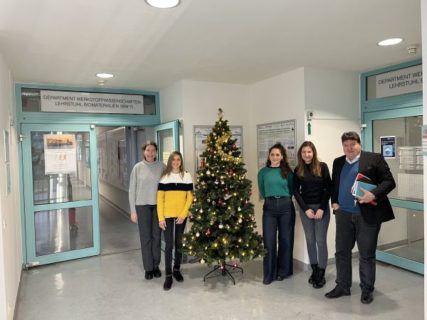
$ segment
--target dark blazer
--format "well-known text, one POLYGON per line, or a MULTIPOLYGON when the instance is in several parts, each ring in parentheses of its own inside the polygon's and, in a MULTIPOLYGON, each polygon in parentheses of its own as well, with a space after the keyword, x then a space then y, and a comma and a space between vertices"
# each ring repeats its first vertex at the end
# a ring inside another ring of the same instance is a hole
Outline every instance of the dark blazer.
MULTIPOLYGON (((362 151, 359 160, 359 172, 370 178, 377 186, 376 188, 371 191, 375 196, 377 204, 376 206, 371 204, 360 204, 361 213, 365 221, 370 224, 380 224, 383 222, 394 219, 393 211, 387 195, 390 192, 394 189, 396 185, 389 167, 381 154, 362 151)), ((332 180, 331 203, 338 203, 340 175, 346 160, 345 155, 335 159, 333 165, 332 180)))

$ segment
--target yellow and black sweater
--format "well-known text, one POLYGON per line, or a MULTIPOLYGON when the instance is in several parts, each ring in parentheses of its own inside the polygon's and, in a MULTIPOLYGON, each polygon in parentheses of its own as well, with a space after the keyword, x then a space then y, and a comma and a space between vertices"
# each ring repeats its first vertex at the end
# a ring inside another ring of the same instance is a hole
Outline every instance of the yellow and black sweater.
POLYGON ((186 218, 193 199, 192 190, 193 192, 193 184, 191 174, 185 171, 183 176, 178 173, 171 173, 168 175, 164 176, 160 179, 157 194, 157 208, 159 221, 163 221, 167 218, 186 218))

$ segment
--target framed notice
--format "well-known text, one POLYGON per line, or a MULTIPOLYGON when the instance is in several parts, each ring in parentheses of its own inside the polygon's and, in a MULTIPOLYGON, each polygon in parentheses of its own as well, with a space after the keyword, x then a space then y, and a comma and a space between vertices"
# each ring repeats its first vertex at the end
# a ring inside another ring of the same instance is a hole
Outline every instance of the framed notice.
MULTIPOLYGON (((203 125, 199 126, 194 126, 194 139, 195 153, 194 151, 195 157, 195 173, 202 166, 205 159, 201 158, 202 153, 206 150, 206 140, 209 134, 212 130, 213 126, 203 125)), ((230 126, 230 130, 232 135, 232 139, 236 139, 236 145, 240 151, 243 155, 243 143, 242 139, 243 135, 243 130, 242 126, 230 126)))
POLYGON ((380 137, 381 149, 381 153, 385 159, 395 159, 396 155, 396 136, 382 136, 380 137))
POLYGON ((291 167, 295 167, 297 163, 296 133, 296 120, 287 120, 285 121, 275 122, 257 125, 257 139, 258 169, 260 169, 265 166, 268 156, 268 151, 270 147, 279 142, 283 145, 287 152, 288 160, 291 167))
POLYGON ((45 174, 60 174, 75 173, 77 170, 77 156, 76 139, 74 134, 43 134, 45 157, 45 174))

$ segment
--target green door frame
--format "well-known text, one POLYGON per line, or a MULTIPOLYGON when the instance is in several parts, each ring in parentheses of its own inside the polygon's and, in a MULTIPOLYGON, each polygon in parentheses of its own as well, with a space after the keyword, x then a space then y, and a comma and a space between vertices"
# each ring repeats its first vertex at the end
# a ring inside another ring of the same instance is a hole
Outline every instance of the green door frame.
MULTIPOLYGON (((22 144, 28 143, 25 140, 25 134, 31 128, 42 128, 43 131, 50 130, 64 131, 66 127, 74 130, 85 130, 90 127, 91 143, 90 149, 91 173, 97 175, 96 136, 93 140, 91 135, 96 135, 94 130, 95 126, 127 126, 150 127, 160 124, 159 92, 127 89, 114 89, 110 88, 59 86, 55 85, 18 83, 15 87, 16 105, 18 136, 22 137, 22 144), (150 95, 155 96, 155 114, 145 115, 111 114, 69 113, 41 112, 22 112, 22 93, 26 88, 31 89, 66 91, 119 94, 127 94, 150 95)), ((20 185, 21 218, 23 266, 28 268, 30 259, 33 259, 33 251, 27 256, 27 243, 29 238, 34 239, 34 230, 30 231, 26 229, 28 214, 34 210, 33 206, 28 204, 28 193, 27 186, 24 185, 24 175, 29 173, 24 172, 24 168, 23 161, 29 161, 30 154, 23 152, 23 146, 17 150, 20 161, 19 165, 20 185)), ((93 223, 98 225, 94 229, 94 245, 93 249, 85 249, 79 250, 79 253, 68 252, 59 254, 55 257, 43 258, 39 257, 35 264, 40 263, 49 263, 78 258, 80 254, 91 255, 99 254, 100 247, 99 238, 99 213, 97 210, 93 223)), ((59 205, 54 208, 66 208, 78 206, 85 206, 91 203, 99 209, 98 198, 97 177, 96 179, 96 189, 92 190, 93 194, 92 202, 84 201, 75 202, 71 205, 66 203, 59 205)), ((173 138, 179 140, 179 136, 173 138)))
POLYGON ((160 137, 161 133, 171 129, 173 142, 172 144, 173 150, 171 151, 179 151, 180 149, 179 136, 179 120, 175 120, 169 122, 158 125, 154 127, 156 143, 158 144, 159 154, 159 160, 161 161, 165 161, 162 157, 161 151, 164 149, 163 142, 160 137))
MULTIPOLYGON (((372 76, 421 64, 421 60, 416 60, 368 72, 361 75, 361 116, 364 129, 362 132, 362 138, 364 150, 373 151, 372 140, 373 134, 372 129, 374 120, 398 118, 423 115, 422 92, 413 93, 397 96, 368 100, 367 97, 367 78, 372 76)), ((417 273, 424 274, 424 263, 417 262, 379 250, 376 250, 376 259, 417 273)), ((394 199, 390 199, 392 206, 402 208, 415 210, 424 212, 424 204, 419 202, 394 199)))
POLYGON ((100 251, 99 220, 98 187, 97 172, 96 137, 95 130, 88 125, 46 124, 23 124, 22 127, 23 140, 21 145, 22 151, 23 176, 27 183, 23 183, 24 209, 25 233, 26 237, 25 250, 26 248, 24 264, 28 267, 33 266, 80 258, 89 256, 98 255, 100 251), (33 175, 32 168, 31 141, 31 132, 39 131, 44 132, 48 131, 83 132, 88 132, 90 141, 91 192, 92 196, 91 200, 74 201, 70 202, 34 205, 33 196, 34 193, 32 179, 33 175), (91 207, 92 211, 93 231, 92 229, 93 241, 93 247, 65 252, 37 256, 35 250, 35 232, 34 213, 38 211, 43 211, 72 208, 78 208, 80 207, 91 207))

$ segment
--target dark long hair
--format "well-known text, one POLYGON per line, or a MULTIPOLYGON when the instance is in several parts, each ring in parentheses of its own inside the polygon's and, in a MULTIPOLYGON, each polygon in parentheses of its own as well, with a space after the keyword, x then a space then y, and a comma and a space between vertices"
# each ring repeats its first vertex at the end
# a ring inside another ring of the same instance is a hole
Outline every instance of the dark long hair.
POLYGON ((161 177, 163 177, 170 174, 172 171, 173 170, 172 165, 173 158, 178 155, 181 161, 181 164, 179 168, 181 177, 185 176, 184 175, 184 170, 183 159, 182 155, 179 151, 175 151, 171 153, 168 159, 166 167, 163 172, 161 177))
POLYGON ((310 141, 307 141, 303 142, 298 150, 297 159, 298 157, 298 163, 296 168, 296 172, 299 177, 303 177, 304 175, 305 163, 303 159, 301 154, 304 147, 308 147, 312 150, 313 154, 313 158, 310 167, 310 172, 315 176, 321 176, 321 169, 320 162, 318 159, 317 155, 317 151, 314 144, 310 141))
MULTIPOLYGON (((142 147, 143 154, 144 152, 148 146, 153 146, 155 148, 156 152, 158 151, 158 147, 156 143, 152 141, 147 141, 142 147)), ((143 156, 144 160, 146 160, 145 157, 144 153, 143 156)), ((157 157, 155 157, 154 160, 155 162, 157 159, 157 157)))
POLYGON ((289 166, 287 154, 286 150, 281 143, 276 143, 271 147, 269 148, 267 161, 266 164, 267 167, 271 167, 271 162, 269 158, 270 152, 274 149, 278 149, 283 157, 283 158, 280 163, 281 176, 286 179, 288 175, 288 174, 291 170, 290 166, 289 166))

